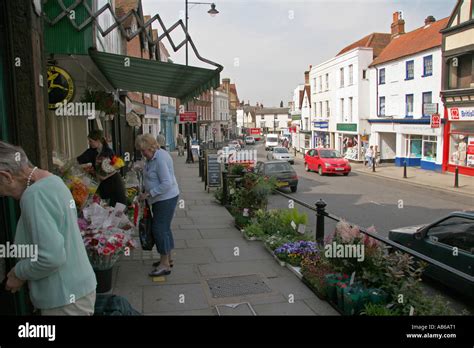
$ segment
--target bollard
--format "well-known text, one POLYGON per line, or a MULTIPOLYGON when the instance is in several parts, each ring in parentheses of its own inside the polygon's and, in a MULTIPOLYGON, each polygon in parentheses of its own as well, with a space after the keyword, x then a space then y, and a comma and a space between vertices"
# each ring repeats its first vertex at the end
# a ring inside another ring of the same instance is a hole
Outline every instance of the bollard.
POLYGON ((372 161, 372 171, 375 172, 376 170, 375 171, 376 161, 376 156, 373 156, 372 161))
POLYGON ((203 173, 203 169, 202 164, 203 166, 203 160, 201 155, 199 158, 199 177, 203 178, 202 177, 203 173))
POLYGON ((456 166, 455 171, 455 182, 454 187, 457 188, 459 187, 459 170, 458 166, 456 166))
POLYGON ((228 174, 226 170, 225 169, 222 173, 223 189, 223 194, 222 205, 227 205, 227 189, 228 191, 227 182, 227 174, 228 174))
POLYGON ((404 164, 404 173, 403 178, 407 178, 407 163, 405 159, 404 164))
POLYGON ((296 146, 294 149, 294 157, 296 158, 297 153, 296 146))
POLYGON ((315 233, 316 241, 319 245, 323 245, 324 243, 325 227, 325 208, 327 205, 321 198, 319 201, 315 203, 317 211, 316 216, 316 229, 315 233))

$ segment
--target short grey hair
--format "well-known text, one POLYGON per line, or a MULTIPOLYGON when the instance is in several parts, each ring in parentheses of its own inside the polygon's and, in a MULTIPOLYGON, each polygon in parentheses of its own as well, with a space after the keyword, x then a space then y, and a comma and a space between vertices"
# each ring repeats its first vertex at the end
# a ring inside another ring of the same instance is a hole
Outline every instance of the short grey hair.
POLYGON ((140 135, 136 138, 135 145, 136 149, 140 151, 150 149, 154 151, 158 149, 159 145, 156 139, 150 134, 142 134, 144 135, 140 135))
POLYGON ((27 156, 25 152, 21 147, 17 146, 1 141, 0 142, 0 171, 5 171, 15 175, 21 172, 24 168, 28 168, 31 165, 27 156))
POLYGON ((156 139, 158 143, 160 146, 161 147, 165 147, 166 145, 166 139, 164 135, 160 134, 159 134, 156 139))

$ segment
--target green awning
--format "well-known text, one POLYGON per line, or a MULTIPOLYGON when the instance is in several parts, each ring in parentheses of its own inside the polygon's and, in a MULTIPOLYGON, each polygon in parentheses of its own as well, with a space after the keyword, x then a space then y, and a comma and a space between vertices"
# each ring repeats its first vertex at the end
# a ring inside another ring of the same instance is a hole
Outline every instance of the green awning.
POLYGON ((183 103, 191 99, 200 95, 211 88, 217 88, 220 84, 220 72, 223 68, 218 68, 214 70, 171 63, 126 56, 102 52, 92 49, 89 52, 92 59, 104 75, 115 88, 133 92, 141 92, 177 98, 183 103))

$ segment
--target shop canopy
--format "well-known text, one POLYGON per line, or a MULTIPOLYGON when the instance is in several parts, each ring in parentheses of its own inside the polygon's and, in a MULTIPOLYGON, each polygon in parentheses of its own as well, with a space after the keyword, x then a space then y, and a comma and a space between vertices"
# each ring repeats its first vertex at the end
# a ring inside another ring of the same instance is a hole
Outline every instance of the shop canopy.
POLYGON ((132 92, 141 92, 177 98, 184 103, 210 89, 219 87, 220 83, 220 72, 223 68, 218 68, 214 70, 165 62, 150 60, 122 55, 100 52, 92 48, 89 52, 92 59, 111 84, 117 89, 126 90, 132 92))

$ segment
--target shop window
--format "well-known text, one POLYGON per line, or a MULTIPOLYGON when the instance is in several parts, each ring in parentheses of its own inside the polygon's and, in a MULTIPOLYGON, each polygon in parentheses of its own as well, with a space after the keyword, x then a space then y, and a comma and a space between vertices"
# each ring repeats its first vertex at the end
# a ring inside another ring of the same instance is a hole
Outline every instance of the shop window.
POLYGON ((406 140, 406 157, 413 158, 421 158, 422 156, 422 145, 423 139, 421 135, 407 135, 406 140))
POLYGON ((381 68, 383 69, 380 69, 379 74, 379 85, 385 84, 385 68, 381 68))
POLYGON ((424 70, 423 77, 430 76, 432 76, 433 68, 433 59, 432 55, 430 55, 423 58, 423 64, 424 70))
POLYGON ((453 165, 465 166, 469 167, 474 168, 474 128, 471 122, 452 122, 451 125, 450 144, 449 149, 450 152, 449 163, 453 165))
POLYGON ((414 95, 412 94, 407 94, 406 97, 406 117, 412 118, 413 116, 413 111, 414 95))
POLYGON ((414 61, 412 60, 406 62, 406 80, 410 80, 414 78, 414 61))
POLYGON ((436 161, 437 155, 437 137, 435 136, 423 136, 423 160, 430 161, 436 161))

